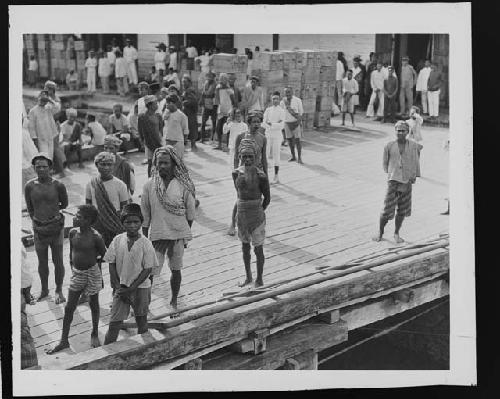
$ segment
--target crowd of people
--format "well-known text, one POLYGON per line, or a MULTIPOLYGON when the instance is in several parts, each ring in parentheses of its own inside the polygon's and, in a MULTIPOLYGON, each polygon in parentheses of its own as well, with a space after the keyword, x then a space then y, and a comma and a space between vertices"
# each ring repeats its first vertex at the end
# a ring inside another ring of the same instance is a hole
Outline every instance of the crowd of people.
MULTIPOLYGON (((147 319, 152 287, 166 261, 170 269, 171 305, 175 310, 181 284, 184 252, 192 236, 191 229, 199 202, 194 184, 184 160, 185 147, 189 142, 192 152, 197 150, 196 141, 206 141, 206 122, 211 119, 213 128, 212 137, 217 149, 227 151, 237 199, 230 215, 231 219, 227 233, 240 238, 245 277, 240 286, 264 284, 264 245, 266 222, 265 211, 271 201, 270 184, 279 184, 280 149, 287 142, 291 156, 289 161, 302 164, 303 104, 290 87, 272 93, 269 107, 265 101, 258 77, 252 76, 242 91, 235 86, 235 75, 208 71, 199 97, 188 75, 183 76, 179 86, 171 79, 153 95, 149 82, 137 82, 140 97, 127 117, 121 104, 114 105, 107 130, 89 113, 84 127, 77 120, 77 110, 65 109, 66 120, 60 124, 61 104, 52 81, 48 81, 39 95, 37 104, 23 118, 23 183, 26 206, 32 221, 41 291, 36 298, 31 295, 29 283, 23 283, 23 303, 33 304, 48 298, 48 250, 50 246, 55 272, 55 304, 66 303, 61 341, 47 353, 54 353, 69 347, 69 333, 74 311, 79 302, 88 301, 92 315, 91 347, 98 347, 99 292, 104 286, 101 263, 108 263, 113 295, 109 328, 104 343, 116 341, 122 323, 133 309, 139 333, 147 331, 147 319), (94 161, 99 175, 91 178, 85 188, 85 203, 79 206, 69 236, 69 261, 72 273, 67 300, 62 290, 65 273, 63 251, 64 209, 69 205, 65 185, 51 175, 51 168, 62 176, 73 152, 82 167, 82 145, 89 142, 98 148, 94 161), (142 188, 136 186, 134 166, 118 153, 126 141, 133 141, 144 154, 149 179, 142 188), (257 275, 254 283, 251 267, 251 245, 257 258, 257 275), (141 191, 140 204, 133 203, 132 194, 141 191), (202 115, 201 132, 198 131, 197 116, 200 109, 202 115), (273 181, 268 178, 268 160, 273 169, 273 181)), ((387 222, 396 215, 395 241, 402 242, 399 232, 404 219, 411 215, 411 186, 420 175, 419 162, 422 140, 420 129, 423 119, 410 91, 422 76, 405 63, 401 72, 401 87, 390 65, 384 73, 382 64, 372 58, 370 84, 373 89, 369 99, 367 115, 374 112, 375 98, 379 99, 378 114, 383 114, 385 95, 393 111, 396 93, 400 87, 400 98, 409 114, 408 120, 399 120, 395 126, 397 138, 386 146, 383 155, 385 172, 389 174, 388 187, 376 242, 381 239, 387 222)), ((366 80, 359 78, 361 65, 356 58, 354 70, 345 68, 346 76, 339 80, 337 100, 341 105, 344 125, 345 113, 350 113, 354 125, 355 107, 363 96, 366 80)), ((430 69, 427 85, 427 95, 437 87, 430 69)))

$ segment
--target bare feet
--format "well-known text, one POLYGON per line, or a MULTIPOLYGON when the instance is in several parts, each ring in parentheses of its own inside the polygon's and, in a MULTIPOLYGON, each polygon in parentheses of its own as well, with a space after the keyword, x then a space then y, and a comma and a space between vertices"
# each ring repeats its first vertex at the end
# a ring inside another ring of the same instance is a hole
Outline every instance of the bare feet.
POLYGON ((404 238, 403 240, 399 235, 400 234, 394 234, 394 238, 396 243, 402 243, 404 242, 404 238))
POLYGON ((39 302, 48 297, 49 293, 48 291, 42 291, 37 299, 38 303, 39 302))
POLYGON ((376 235, 372 237, 372 240, 376 242, 380 242, 382 239, 382 235, 376 235))
POLYGON ((288 162, 292 162, 296 161, 296 158, 295 157, 291 157, 288 161, 288 162))
MULTIPOLYGON (((170 306, 172 307, 174 311, 177 311, 178 309, 177 299, 172 299, 170 302, 170 306)), ((174 313, 170 315, 170 319, 174 319, 180 317, 180 313, 174 313)))
POLYGON ((238 285, 239 287, 243 287, 252 283, 253 282, 252 278, 248 278, 248 276, 245 280, 245 281, 239 283, 238 285))
POLYGON ((227 235, 234 236, 236 232, 235 228, 236 227, 231 225, 227 231, 227 235))
POLYGON ((256 279, 254 286, 257 288, 258 287, 260 287, 264 285, 263 280, 261 279, 256 279))
POLYGON ((44 352, 49 355, 56 353, 70 347, 69 342, 69 341, 65 340, 67 341, 60 341, 54 348, 48 349, 44 352))
POLYGON ((64 296, 62 292, 56 292, 55 295, 55 304, 60 304, 66 302, 66 298, 64 296))
POLYGON ((101 344, 98 335, 91 334, 91 348, 96 348, 100 346, 101 346, 101 344))
POLYGON ((303 164, 303 162, 301 158, 298 158, 297 162, 300 164, 303 164))

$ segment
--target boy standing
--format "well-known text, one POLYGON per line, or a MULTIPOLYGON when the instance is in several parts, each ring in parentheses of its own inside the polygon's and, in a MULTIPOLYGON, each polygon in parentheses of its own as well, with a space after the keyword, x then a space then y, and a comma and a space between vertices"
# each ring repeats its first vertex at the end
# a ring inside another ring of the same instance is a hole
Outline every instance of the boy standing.
POLYGON ((125 232, 118 235, 114 238, 104 257, 104 261, 109 262, 111 285, 115 291, 111 311, 109 328, 104 341, 105 345, 116 341, 123 321, 128 318, 131 305, 134 312, 139 334, 145 333, 148 329, 147 320, 148 309, 151 297, 151 282, 149 278, 152 269, 158 267, 158 261, 152 243, 140 233, 143 217, 140 206, 131 202, 124 207, 121 216, 121 220, 125 228, 125 232))
POLYGON ((182 111, 177 108, 178 97, 175 95, 170 95, 166 97, 166 105, 167 109, 164 114, 165 126, 165 135, 166 144, 173 146, 181 159, 183 158, 184 150, 184 142, 187 138, 189 133, 188 122, 188 118, 182 111))
POLYGON ((96 221, 98 213, 96 208, 92 205, 80 205, 73 222, 75 228, 71 230, 69 234, 70 252, 70 263, 73 273, 70 282, 68 293, 68 300, 64 314, 62 334, 60 341, 54 348, 48 350, 46 354, 53 354, 69 347, 69 342, 68 338, 73 315, 82 294, 89 297, 89 305, 91 310, 92 320, 91 345, 92 349, 101 345, 98 336, 98 325, 100 313, 98 294, 102 287, 102 276, 100 266, 101 260, 106 251, 104 242, 100 234, 90 226, 96 221))

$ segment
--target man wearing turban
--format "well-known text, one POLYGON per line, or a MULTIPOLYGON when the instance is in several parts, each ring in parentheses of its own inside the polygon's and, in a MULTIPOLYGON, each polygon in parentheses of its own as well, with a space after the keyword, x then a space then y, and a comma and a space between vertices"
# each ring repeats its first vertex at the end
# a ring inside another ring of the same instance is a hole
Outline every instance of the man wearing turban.
POLYGON ((126 158, 121 157, 117 152, 122 144, 122 140, 121 140, 114 135, 107 135, 104 139, 104 151, 111 153, 115 156, 115 160, 114 167, 112 172, 113 176, 123 181, 126 185, 130 194, 133 195, 135 188, 135 174, 133 166, 128 162, 126 158))

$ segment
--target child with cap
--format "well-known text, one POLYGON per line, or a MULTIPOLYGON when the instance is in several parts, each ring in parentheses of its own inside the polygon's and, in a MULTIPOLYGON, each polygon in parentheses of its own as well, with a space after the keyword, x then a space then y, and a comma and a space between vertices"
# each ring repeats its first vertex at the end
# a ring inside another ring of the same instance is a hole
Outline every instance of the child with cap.
POLYGON ((104 344, 109 344, 117 340, 122 322, 129 317, 130 307, 132 306, 138 329, 138 333, 142 334, 148 330, 147 319, 148 309, 151 297, 151 281, 149 277, 152 269, 158 267, 158 261, 151 241, 145 237, 140 232, 143 220, 141 209, 138 204, 131 203, 124 206, 121 215, 121 221, 126 231, 116 236, 111 243, 104 257, 104 261, 109 262, 109 266, 111 285, 115 291, 111 311, 109 328, 105 338, 104 344))

